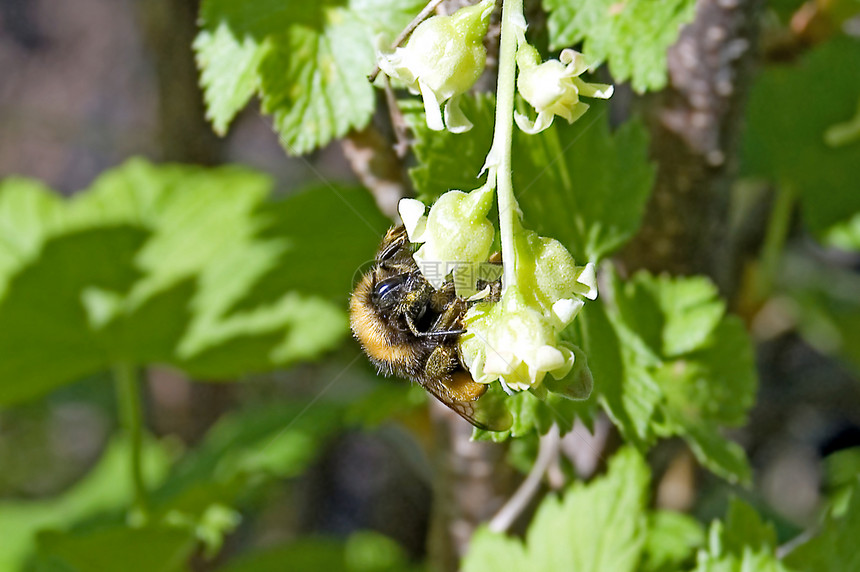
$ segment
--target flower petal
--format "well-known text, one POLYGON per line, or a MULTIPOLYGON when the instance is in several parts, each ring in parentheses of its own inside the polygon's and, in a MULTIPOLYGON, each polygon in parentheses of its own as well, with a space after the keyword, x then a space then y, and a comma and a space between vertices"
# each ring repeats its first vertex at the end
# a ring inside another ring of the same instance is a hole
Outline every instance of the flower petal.
POLYGON ((444 126, 442 114, 440 108, 440 104, 434 91, 426 85, 423 80, 419 79, 418 82, 423 100, 427 125, 431 130, 438 131, 444 130, 444 126))
POLYGON ((450 133, 461 133, 469 131, 474 126, 465 115, 460 108, 461 95, 457 95, 448 100, 445 105, 444 112, 445 125, 450 133))
POLYGON ((398 205, 398 212, 406 229, 409 240, 414 243, 424 242, 423 238, 426 228, 427 219, 424 215, 426 207, 422 202, 411 198, 402 198, 398 205))

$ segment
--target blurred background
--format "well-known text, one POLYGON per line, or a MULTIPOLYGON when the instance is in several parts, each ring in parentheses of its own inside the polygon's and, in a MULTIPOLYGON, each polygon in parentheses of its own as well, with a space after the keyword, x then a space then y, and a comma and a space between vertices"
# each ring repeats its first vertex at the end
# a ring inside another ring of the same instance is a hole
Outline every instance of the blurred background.
MULTIPOLYGON (((240 115, 225 138, 215 136, 206 120, 191 46, 196 32, 198 2, 162 0, 0 0, 0 178, 15 175, 36 178, 67 196, 89 186, 99 173, 138 155, 153 161, 217 165, 236 162, 270 174, 277 194, 285 196, 304 186, 357 181, 340 143, 302 157, 288 157, 255 102, 240 115)), ((396 419, 364 430, 341 429, 325 434, 321 447, 300 470, 278 472, 241 501, 241 520, 229 509, 207 513, 224 549, 212 559, 200 549, 194 557, 194 570, 214 570, 245 549, 274 546, 310 533, 346 536, 358 530, 375 530, 395 540, 415 561, 426 557, 432 505, 433 427, 422 405, 422 395, 403 387, 368 398, 380 385, 355 344, 347 341, 317 360, 271 374, 246 377, 240 384, 193 383, 170 369, 148 369, 143 382, 145 425, 161 445, 152 455, 174 459, 202 443, 217 450, 218 437, 205 441, 211 426, 226 416, 279 400, 316 408, 322 403, 366 399, 368 408, 380 407, 380 418, 403 411, 396 419)), ((781 539, 787 539, 816 521, 828 482, 821 461, 835 452, 860 446, 860 256, 819 246, 792 217, 780 277, 789 286, 767 301, 736 305, 756 336, 760 387, 749 425, 730 434, 747 450, 757 477, 750 500, 777 523, 781 539)), ((42 399, 0 408, 0 531, 9 531, 23 522, 16 512, 23 501, 54 499, 75 487, 103 459, 118 425, 113 388, 104 374, 61 388, 42 399)), ((658 505, 691 512, 705 521, 724 512, 730 486, 701 469, 680 441, 666 441, 654 450, 650 459, 660 475, 653 484, 658 505)), ((791 58, 799 43, 817 41, 798 32, 795 20, 807 4, 784 1, 771 7, 762 30, 763 59, 791 58)), ((733 214, 738 225, 751 224, 761 237, 764 220, 754 214, 773 202, 769 188, 754 185, 734 188, 740 198, 733 214)), ((86 512, 68 504, 46 505, 58 520, 35 520, 64 527, 64 509, 72 519, 86 512)), ((604 421, 594 442, 611 449, 612 435, 604 421)), ((569 444, 569 458, 583 457, 582 442, 569 444)), ((577 466, 586 474, 596 461, 585 458, 577 466)), ((33 545, 24 542, 14 556, 21 559, 33 545)), ((855 61, 843 73, 858 73, 855 61)), ((860 455, 840 462, 860 464, 860 455)), ((626 105, 623 87, 617 105, 626 105)), ((521 446, 533 453, 534 441, 521 446)), ((289 424, 289 415, 274 428, 289 424)))

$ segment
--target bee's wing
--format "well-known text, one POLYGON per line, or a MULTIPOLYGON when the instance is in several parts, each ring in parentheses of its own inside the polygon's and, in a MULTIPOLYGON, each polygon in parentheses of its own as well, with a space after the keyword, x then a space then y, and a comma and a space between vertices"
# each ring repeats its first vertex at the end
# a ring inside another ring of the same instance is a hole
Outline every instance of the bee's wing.
POLYGON ((510 414, 506 410, 495 407, 488 407, 477 400, 486 390, 486 385, 477 383, 464 371, 459 371, 447 378, 421 380, 421 384, 427 391, 452 410, 478 428, 491 431, 504 431, 510 428, 512 421, 510 414))

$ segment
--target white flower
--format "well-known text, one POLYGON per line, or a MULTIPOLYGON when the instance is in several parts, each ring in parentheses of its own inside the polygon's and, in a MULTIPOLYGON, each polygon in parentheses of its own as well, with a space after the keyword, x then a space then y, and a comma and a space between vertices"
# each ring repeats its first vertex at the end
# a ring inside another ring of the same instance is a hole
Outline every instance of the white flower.
POLYGON ((469 309, 464 319, 467 329, 460 342, 461 357, 475 380, 482 383, 490 383, 499 379, 508 390, 539 389, 548 373, 556 381, 574 374, 576 387, 568 389, 564 383, 551 385, 570 398, 584 399, 590 391, 590 376, 584 361, 574 370, 578 348, 560 339, 560 334, 573 320, 583 305, 582 297, 593 299, 597 296, 595 268, 593 264, 577 267, 568 251, 556 240, 543 237, 523 229, 517 238, 517 284, 506 289, 500 302, 496 304, 478 304, 469 309))
POLYGON ((402 82, 414 93, 420 93, 423 99, 428 127, 436 131, 446 129, 455 133, 467 131, 473 126, 459 108, 460 96, 472 87, 485 68, 486 52, 483 42, 489 23, 489 17, 494 7, 494 0, 483 0, 479 4, 461 9, 450 16, 434 16, 419 25, 414 31, 405 46, 398 48, 391 54, 380 54, 378 60, 379 68, 389 76, 402 82), (444 104, 444 123, 440 107, 444 104))
POLYGON ((483 187, 469 193, 453 190, 442 195, 431 208, 428 216, 423 216, 426 209, 424 204, 414 199, 401 199, 399 206, 399 211, 411 243, 424 243, 413 256, 426 279, 436 288, 440 288, 449 274, 453 271, 455 284, 458 294, 466 296, 474 294, 476 281, 480 276, 480 264, 486 262, 490 255, 495 231, 493 226, 486 216, 493 204, 494 194, 491 188, 483 187))
POLYGON ((528 44, 522 44, 518 50, 517 59, 519 70, 517 85, 520 94, 537 112, 537 119, 533 122, 523 114, 515 113, 515 119, 520 129, 531 134, 543 131, 551 125, 555 115, 559 115, 571 123, 583 115, 589 106, 580 100, 579 96, 607 99, 613 94, 613 87, 609 85, 588 83, 577 77, 588 69, 582 54, 568 48, 561 52, 559 60, 549 60, 540 64, 540 56, 536 49, 528 44))

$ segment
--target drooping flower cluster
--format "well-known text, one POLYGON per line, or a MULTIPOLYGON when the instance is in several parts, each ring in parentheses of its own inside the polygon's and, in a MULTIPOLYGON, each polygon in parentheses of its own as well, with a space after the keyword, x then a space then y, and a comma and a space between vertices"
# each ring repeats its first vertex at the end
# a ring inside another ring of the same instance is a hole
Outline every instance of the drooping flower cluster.
MULTIPOLYGON (((560 334, 574 319, 583 305, 582 297, 594 299, 597 295, 595 270, 593 264, 577 267, 568 251, 557 241, 523 229, 517 238, 517 285, 505 289, 501 301, 495 304, 477 304, 470 309, 465 318, 467 332, 462 336, 460 348, 463 359, 475 380, 486 384, 499 379, 508 390, 521 390, 539 387, 548 373, 557 381, 567 377, 574 371, 576 347, 560 339, 560 334)), ((566 394, 571 397, 586 398, 590 390, 590 377, 585 387, 570 387, 566 394)))
MULTIPOLYGON (((594 299, 597 294, 595 270, 593 264, 577 267, 568 251, 557 241, 520 228, 517 236, 516 285, 505 289, 502 299, 496 303, 476 303, 465 316, 467 331, 461 338, 460 352, 464 363, 476 381, 487 384, 499 379, 509 391, 539 388, 548 373, 557 381, 573 374, 578 348, 560 339, 560 333, 573 321, 583 304, 582 298, 594 299)), ((436 288, 440 287, 452 269, 455 284, 470 284, 474 289, 460 294, 466 295, 474 292, 475 274, 472 269, 488 260, 493 242, 494 228, 486 216, 493 202, 493 191, 486 186, 469 193, 450 191, 442 195, 425 216, 426 205, 414 199, 402 199, 399 209, 411 241, 423 244, 413 256, 426 277, 436 288), (469 279, 456 274, 470 270, 469 279)), ((565 395, 584 399, 590 391, 590 376, 578 386, 567 385, 565 395)))

